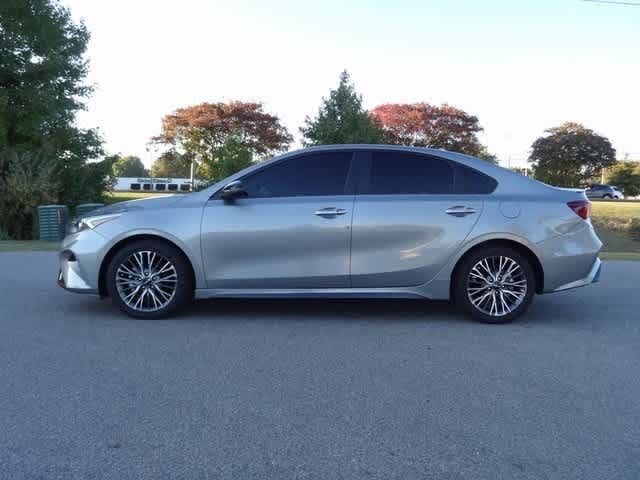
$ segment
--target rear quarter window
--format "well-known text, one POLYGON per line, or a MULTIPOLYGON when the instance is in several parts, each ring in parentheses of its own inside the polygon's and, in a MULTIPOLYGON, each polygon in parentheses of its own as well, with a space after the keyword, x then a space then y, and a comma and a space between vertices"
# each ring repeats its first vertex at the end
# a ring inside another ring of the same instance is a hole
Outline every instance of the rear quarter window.
POLYGON ((493 178, 477 170, 457 163, 455 167, 454 193, 459 194, 490 194, 497 188, 497 181, 493 178))

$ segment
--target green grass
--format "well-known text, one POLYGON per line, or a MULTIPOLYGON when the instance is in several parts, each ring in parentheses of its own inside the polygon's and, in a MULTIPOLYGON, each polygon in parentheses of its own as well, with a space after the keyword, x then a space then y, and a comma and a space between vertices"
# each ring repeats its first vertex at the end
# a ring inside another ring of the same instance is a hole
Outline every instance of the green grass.
POLYGON ((608 252, 604 251, 599 255, 602 260, 627 260, 640 261, 640 253, 636 252, 608 252))
POLYGON ((0 252, 30 251, 54 251, 59 249, 59 242, 49 242, 37 240, 30 240, 18 241, 8 240, 6 241, 0 241, 0 252))
POLYGON ((133 200, 152 197, 157 196, 167 195, 167 193, 145 192, 136 192, 124 191, 122 192, 112 192, 106 195, 105 202, 107 205, 124 201, 133 200))
POLYGON ((597 232, 604 244, 603 252, 622 252, 640 253, 640 241, 635 239, 630 235, 629 228, 632 218, 636 218, 640 219, 640 202, 600 201, 592 202, 592 222, 597 232))

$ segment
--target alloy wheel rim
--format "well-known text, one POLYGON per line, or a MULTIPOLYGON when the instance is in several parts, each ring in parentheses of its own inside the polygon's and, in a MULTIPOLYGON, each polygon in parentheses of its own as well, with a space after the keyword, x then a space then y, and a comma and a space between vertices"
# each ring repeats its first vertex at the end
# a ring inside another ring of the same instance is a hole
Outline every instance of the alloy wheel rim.
POLYGON ((168 305, 175 297, 178 281, 177 270, 171 261, 157 252, 145 250, 135 252, 130 255, 118 266, 115 276, 116 287, 122 301, 131 309, 143 312, 151 312, 160 310, 168 305))
POLYGON ((497 317, 508 315, 520 306, 524 300, 527 293, 527 279, 524 271, 520 264, 510 257, 504 256, 484 257, 473 266, 468 276, 466 288, 468 299, 477 310, 487 315, 497 317))

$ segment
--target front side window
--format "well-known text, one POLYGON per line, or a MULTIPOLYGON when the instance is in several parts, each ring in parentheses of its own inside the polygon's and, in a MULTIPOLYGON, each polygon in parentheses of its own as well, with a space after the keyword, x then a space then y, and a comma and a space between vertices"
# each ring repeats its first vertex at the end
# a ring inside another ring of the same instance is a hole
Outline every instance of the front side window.
POLYGON ((326 152, 304 155, 279 162, 247 176, 242 179, 248 197, 253 198, 279 197, 345 195, 345 185, 352 158, 352 152, 326 152))
POLYGON ((410 153, 400 152, 373 151, 371 155, 371 167, 368 194, 449 194, 453 192, 454 176, 452 167, 447 161, 434 157, 410 153))

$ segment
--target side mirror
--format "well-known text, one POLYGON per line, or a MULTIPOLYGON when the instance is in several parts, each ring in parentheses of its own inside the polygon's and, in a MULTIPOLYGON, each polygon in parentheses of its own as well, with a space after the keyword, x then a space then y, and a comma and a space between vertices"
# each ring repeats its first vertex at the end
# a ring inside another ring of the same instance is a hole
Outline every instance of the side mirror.
POLYGON ((220 193, 220 197, 225 200, 232 200, 236 198, 242 197, 246 197, 247 193, 242 182, 240 180, 236 180, 224 186, 220 193))

